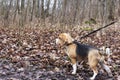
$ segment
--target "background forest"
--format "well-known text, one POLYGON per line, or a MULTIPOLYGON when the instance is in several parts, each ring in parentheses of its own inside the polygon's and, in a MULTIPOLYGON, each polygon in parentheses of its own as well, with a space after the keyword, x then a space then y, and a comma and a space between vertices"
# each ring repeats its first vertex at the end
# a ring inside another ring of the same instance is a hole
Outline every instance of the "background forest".
POLYGON ((104 48, 102 47, 107 48, 106 47, 110 49, 110 55, 109 59, 106 55, 105 61, 112 71, 113 77, 108 77, 107 73, 98 66, 99 70, 99 74, 97 76, 95 80, 120 80, 120 0, 0 0, 0 80, 89 80, 88 78, 93 75, 93 73, 87 64, 84 63, 78 66, 77 74, 75 75, 71 75, 72 70, 72 66, 71 65, 70 60, 65 53, 60 47, 55 44, 55 40, 58 36, 59 33, 66 32, 70 33, 78 42, 89 45, 94 46, 99 49, 104 48), (83 36, 92 31, 104 26, 105 25, 110 23, 114 21, 118 21, 111 25, 110 26, 90 35, 89 36, 82 39, 80 38, 83 36))
POLYGON ((41 26, 41 25, 46 26, 47 24, 51 25, 55 24, 64 25, 75 25, 92 24, 105 24, 116 19, 119 19, 120 15, 120 0, 0 0, 0 14, 1 24, 5 26, 10 26, 8 25, 13 24, 19 26, 23 26, 27 24, 34 23, 38 26, 38 25, 41 26))

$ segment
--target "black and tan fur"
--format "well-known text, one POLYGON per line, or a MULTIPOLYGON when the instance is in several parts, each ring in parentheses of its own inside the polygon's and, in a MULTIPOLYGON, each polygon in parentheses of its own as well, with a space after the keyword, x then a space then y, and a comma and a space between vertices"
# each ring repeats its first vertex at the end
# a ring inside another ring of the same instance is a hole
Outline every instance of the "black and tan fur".
POLYGON ((72 74, 76 74, 77 66, 77 61, 81 61, 85 59, 88 59, 88 63, 90 67, 93 71, 94 74, 93 75, 90 79, 94 80, 97 74, 98 74, 98 70, 97 67, 98 63, 106 70, 109 75, 109 76, 113 76, 112 75, 111 71, 107 65, 105 65, 101 55, 100 56, 99 50, 91 46, 86 45, 78 43, 77 41, 73 41, 75 40, 69 35, 71 34, 65 33, 61 33, 56 40, 56 44, 58 44, 58 45, 66 47, 66 52, 69 57, 71 60, 73 68, 73 70, 72 74))

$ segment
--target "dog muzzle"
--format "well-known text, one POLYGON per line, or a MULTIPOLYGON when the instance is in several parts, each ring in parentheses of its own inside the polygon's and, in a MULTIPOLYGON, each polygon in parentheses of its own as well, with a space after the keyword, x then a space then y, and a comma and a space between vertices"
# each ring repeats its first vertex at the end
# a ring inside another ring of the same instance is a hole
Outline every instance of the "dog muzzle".
POLYGON ((55 40, 56 44, 60 44, 60 40, 58 38, 55 40))

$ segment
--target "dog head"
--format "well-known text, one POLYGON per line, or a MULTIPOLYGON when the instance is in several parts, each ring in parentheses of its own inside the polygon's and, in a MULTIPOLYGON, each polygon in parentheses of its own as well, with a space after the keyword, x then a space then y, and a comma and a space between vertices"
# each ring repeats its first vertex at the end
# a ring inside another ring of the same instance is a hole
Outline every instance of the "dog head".
POLYGON ((60 34, 59 34, 58 38, 56 40, 56 44, 63 46, 63 45, 72 43, 74 40, 70 35, 69 33, 62 33, 60 34))

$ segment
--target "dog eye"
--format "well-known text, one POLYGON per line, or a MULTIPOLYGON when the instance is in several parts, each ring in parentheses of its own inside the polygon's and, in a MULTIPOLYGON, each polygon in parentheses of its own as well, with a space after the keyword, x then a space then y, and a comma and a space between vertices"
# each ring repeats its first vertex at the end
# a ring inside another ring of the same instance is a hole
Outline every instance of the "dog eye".
POLYGON ((62 40, 62 38, 58 37, 59 40, 62 40))
POLYGON ((58 39, 62 40, 63 39, 59 37, 58 39))
POLYGON ((61 39, 59 36, 58 39, 61 39))

